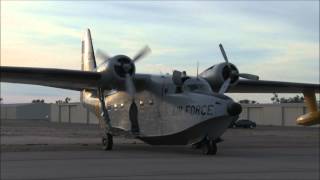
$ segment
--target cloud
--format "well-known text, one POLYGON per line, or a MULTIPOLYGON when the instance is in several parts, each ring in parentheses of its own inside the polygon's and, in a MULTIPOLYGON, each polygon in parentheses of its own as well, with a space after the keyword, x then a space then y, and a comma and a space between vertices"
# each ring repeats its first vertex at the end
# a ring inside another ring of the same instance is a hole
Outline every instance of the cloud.
MULTIPOLYGON (((212 65, 223 61, 218 47, 218 43, 223 43, 230 61, 238 66, 241 72, 258 74, 264 79, 309 82, 316 82, 319 75, 319 10, 318 2, 232 2, 208 1, 194 2, 172 2, 164 3, 156 1, 148 2, 78 2, 77 4, 69 2, 14 2, 4 1, 1 14, 1 65, 47 67, 75 69, 80 69, 80 40, 84 28, 90 27, 93 37, 94 47, 104 50, 111 55, 124 54, 132 57, 147 43, 153 50, 152 54, 138 63, 137 68, 137 73, 152 73, 167 72, 171 73, 173 69, 186 70, 192 75, 196 75, 196 61, 200 63, 200 71, 212 65)), ((33 92, 37 92, 38 87, 34 87, 33 92)))
POLYGON ((284 46, 280 47, 281 51, 277 54, 263 59, 261 61, 249 63, 245 65, 242 65, 242 71, 249 72, 260 75, 261 79, 265 79, 283 81, 296 81, 314 83, 319 83, 319 46, 311 43, 291 43, 284 46))

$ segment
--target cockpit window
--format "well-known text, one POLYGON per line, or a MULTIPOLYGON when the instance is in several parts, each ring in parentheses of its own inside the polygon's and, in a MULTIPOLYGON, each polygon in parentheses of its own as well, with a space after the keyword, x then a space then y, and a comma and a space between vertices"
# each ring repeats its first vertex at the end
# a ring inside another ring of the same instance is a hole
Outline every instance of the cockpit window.
POLYGON ((190 79, 186 80, 183 86, 183 90, 185 91, 192 92, 211 93, 212 93, 212 91, 208 83, 202 80, 198 79, 190 79))
POLYGON ((204 89, 204 86, 201 84, 189 84, 191 85, 187 85, 188 89, 191 91, 199 90, 204 89))

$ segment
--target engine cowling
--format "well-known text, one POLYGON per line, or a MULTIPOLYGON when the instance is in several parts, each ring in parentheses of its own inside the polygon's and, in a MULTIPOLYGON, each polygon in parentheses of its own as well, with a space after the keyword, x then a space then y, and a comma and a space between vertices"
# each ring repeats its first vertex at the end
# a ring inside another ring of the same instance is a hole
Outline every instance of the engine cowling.
POLYGON ((126 75, 128 74, 132 77, 134 77, 135 73, 135 66, 131 59, 127 56, 123 55, 118 55, 109 59, 97 67, 97 72, 101 72, 102 76, 101 80, 99 84, 99 86, 106 89, 113 89, 124 90, 125 88, 125 83, 126 75))
POLYGON ((239 76, 233 74, 238 74, 239 72, 235 65, 229 63, 231 67, 231 71, 230 69, 227 65, 226 63, 220 63, 213 66, 212 66, 201 73, 200 74, 201 77, 207 80, 211 87, 214 92, 218 92, 224 82, 229 78, 231 78, 231 82, 230 84, 231 86, 235 85, 238 81, 239 80, 239 76), (236 71, 238 73, 232 73, 232 71, 236 71))

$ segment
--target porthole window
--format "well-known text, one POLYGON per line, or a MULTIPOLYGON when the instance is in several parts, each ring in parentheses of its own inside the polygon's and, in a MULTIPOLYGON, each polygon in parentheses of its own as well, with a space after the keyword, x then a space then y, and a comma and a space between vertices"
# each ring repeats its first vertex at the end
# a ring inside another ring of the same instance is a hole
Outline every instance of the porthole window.
POLYGON ((150 105, 153 105, 153 100, 150 100, 148 101, 150 105))

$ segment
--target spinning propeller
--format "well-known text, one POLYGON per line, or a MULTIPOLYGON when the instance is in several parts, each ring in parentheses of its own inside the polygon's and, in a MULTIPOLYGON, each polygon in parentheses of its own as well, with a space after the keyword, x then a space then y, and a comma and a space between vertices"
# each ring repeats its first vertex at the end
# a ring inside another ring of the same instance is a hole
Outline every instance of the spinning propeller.
POLYGON ((229 78, 224 82, 219 91, 220 94, 222 94, 226 92, 230 84, 233 77, 238 76, 246 79, 253 80, 259 80, 259 76, 254 75, 245 73, 239 73, 235 70, 233 70, 228 60, 227 56, 223 47, 222 44, 219 44, 220 49, 226 63, 229 70, 230 74, 229 78))
MULTIPOLYGON (((136 90, 133 80, 135 65, 135 63, 142 59, 143 58, 151 52, 151 49, 147 46, 146 46, 142 48, 132 59, 122 55, 119 56, 123 56, 117 61, 115 65, 115 68, 118 68, 121 73, 125 79, 125 83, 126 91, 132 99, 133 101, 136 90)), ((103 59, 104 61, 103 63, 108 61, 113 58, 111 57, 106 53, 98 49, 96 52, 97 57, 103 59)))
POLYGON ((106 53, 99 49, 97 49, 96 54, 96 56, 100 59, 101 59, 105 62, 109 60, 110 58, 110 56, 106 53))

